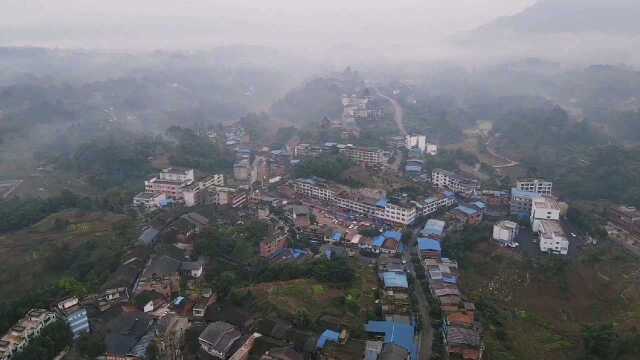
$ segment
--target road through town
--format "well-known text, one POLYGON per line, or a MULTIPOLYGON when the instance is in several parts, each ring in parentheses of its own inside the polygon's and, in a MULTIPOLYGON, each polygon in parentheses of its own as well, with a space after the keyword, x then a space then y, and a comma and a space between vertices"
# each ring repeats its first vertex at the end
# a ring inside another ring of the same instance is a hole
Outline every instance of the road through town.
POLYGON ((422 324, 422 327, 417 339, 420 360, 428 360, 431 358, 432 346, 434 332, 432 327, 429 313, 430 309, 429 303, 425 295, 424 290, 420 281, 417 280, 414 266, 411 260, 411 256, 418 256, 415 241, 416 236, 414 235, 410 246, 408 246, 409 250, 405 250, 402 255, 403 259, 406 263, 407 269, 414 279, 413 289, 418 305, 419 316, 422 324))

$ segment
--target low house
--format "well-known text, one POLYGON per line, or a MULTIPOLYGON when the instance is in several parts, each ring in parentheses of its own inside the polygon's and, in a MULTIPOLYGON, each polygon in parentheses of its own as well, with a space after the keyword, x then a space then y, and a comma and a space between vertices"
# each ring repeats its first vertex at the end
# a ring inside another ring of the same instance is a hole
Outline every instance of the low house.
POLYGON ((233 325, 220 321, 209 324, 201 334, 198 339, 202 350, 217 359, 227 359, 231 354, 232 347, 243 335, 233 325))
POLYGON ((177 236, 181 239, 188 239, 195 235, 199 233, 205 228, 209 225, 209 220, 203 216, 194 212, 183 215, 177 220, 172 224, 172 228, 177 231, 177 236))
POLYGON ((417 347, 415 343, 415 326, 391 321, 369 321, 365 326, 365 331, 386 344, 391 344, 399 346, 408 352, 412 360, 417 360, 417 347))
POLYGON ((493 240, 504 246, 513 243, 519 231, 519 225, 512 221, 505 220, 494 224, 492 236, 493 240))
POLYGON ((481 223, 483 218, 483 212, 478 209, 474 207, 461 205, 457 207, 450 211, 450 214, 463 224, 475 225, 481 223))
POLYGON ((439 259, 441 258, 442 250, 440 242, 438 240, 427 238, 418 238, 418 247, 420 255, 424 258, 430 258, 439 259))
POLYGON ((453 327, 443 326, 444 340, 444 344, 450 357, 458 356, 465 360, 480 360, 484 349, 480 337, 480 329, 476 327, 471 328, 453 327))
POLYGON ((202 261, 189 261, 187 262, 182 262, 180 268, 182 274, 188 277, 196 279, 201 277, 203 273, 204 269, 204 265, 202 261))
POLYGON ((78 297, 72 296, 74 297, 69 297, 57 303, 56 310, 61 318, 65 320, 72 332, 74 338, 78 338, 81 334, 90 332, 90 327, 89 320, 87 316, 87 312, 85 308, 81 306, 78 297))
POLYGON ((402 292, 408 292, 409 287, 407 277, 405 273, 391 272, 384 272, 380 274, 380 276, 383 282, 384 290, 390 290, 402 292))
POLYGON ((154 244, 158 239, 160 231, 152 227, 147 227, 142 233, 139 237, 137 242, 141 245, 150 246, 154 244))
POLYGON ((137 312, 123 312, 118 316, 107 323, 107 334, 105 337, 106 360, 120 360, 143 359, 146 355, 147 349, 155 337, 155 331, 152 317, 148 314, 137 312))
POLYGON ((152 257, 139 278, 137 286, 134 293, 140 293, 144 291, 153 291, 163 295, 167 298, 170 298, 172 293, 178 292, 180 288, 181 270, 182 263, 178 260, 165 255, 161 256, 156 256, 152 257))
POLYGON ((325 236, 325 241, 333 243, 337 243, 342 241, 344 237, 344 233, 343 233, 339 231, 333 231, 330 236, 326 237, 325 236))

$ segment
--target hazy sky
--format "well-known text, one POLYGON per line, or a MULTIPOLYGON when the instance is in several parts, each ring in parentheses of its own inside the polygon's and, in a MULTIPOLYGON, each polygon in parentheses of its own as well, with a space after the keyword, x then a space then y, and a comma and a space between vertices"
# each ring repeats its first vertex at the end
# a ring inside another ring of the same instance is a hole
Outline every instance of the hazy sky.
POLYGON ((0 45, 27 44, 110 48, 145 47, 178 47, 183 48, 234 43, 266 44, 321 45, 328 47, 344 44, 357 43, 364 46, 374 46, 383 42, 387 44, 414 44, 420 41, 434 40, 461 31, 472 29, 497 17, 516 13, 536 1, 532 0, 399 0, 389 1, 367 0, 105 0, 0 0, 0 45))

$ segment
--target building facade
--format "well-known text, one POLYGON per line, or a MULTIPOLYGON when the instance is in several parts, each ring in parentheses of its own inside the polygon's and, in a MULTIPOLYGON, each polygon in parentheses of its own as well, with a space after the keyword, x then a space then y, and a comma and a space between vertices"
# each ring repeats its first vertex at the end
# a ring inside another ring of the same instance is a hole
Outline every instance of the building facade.
POLYGON ((550 196, 552 192, 553 183, 550 181, 546 181, 542 179, 521 179, 516 182, 516 188, 519 190, 529 192, 537 193, 541 195, 550 196))
POLYGON ((480 185, 478 180, 474 179, 470 179, 459 175, 452 172, 440 169, 435 169, 432 173, 432 181, 433 185, 446 188, 452 191, 459 193, 470 194, 475 193, 479 189, 480 185))

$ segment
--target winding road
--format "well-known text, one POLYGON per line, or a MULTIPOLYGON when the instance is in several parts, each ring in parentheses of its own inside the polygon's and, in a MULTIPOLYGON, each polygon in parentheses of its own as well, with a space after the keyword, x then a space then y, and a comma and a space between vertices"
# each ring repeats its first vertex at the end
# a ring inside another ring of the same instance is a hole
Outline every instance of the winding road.
POLYGON ((394 99, 388 96, 383 94, 376 86, 374 89, 379 96, 389 101, 392 105, 394 109, 394 121, 400 131, 404 136, 408 135, 403 121, 404 119, 404 111, 401 105, 394 99))

